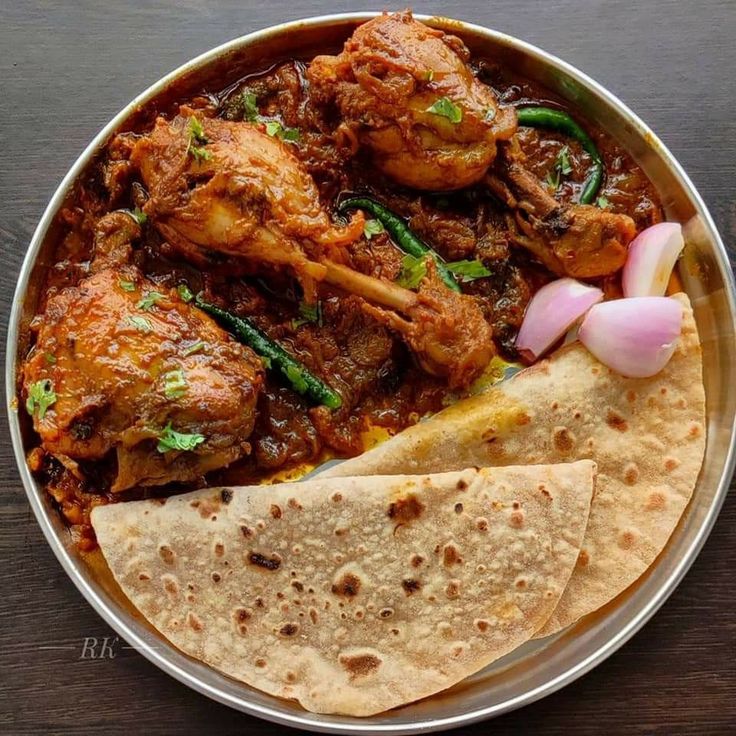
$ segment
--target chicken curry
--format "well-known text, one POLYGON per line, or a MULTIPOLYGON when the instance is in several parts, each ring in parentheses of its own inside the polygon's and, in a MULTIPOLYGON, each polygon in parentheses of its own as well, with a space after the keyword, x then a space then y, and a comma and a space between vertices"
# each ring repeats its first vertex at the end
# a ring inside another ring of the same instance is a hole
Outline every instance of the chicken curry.
POLYGON ((490 59, 472 58, 460 39, 424 25, 407 12, 382 15, 360 26, 337 53, 289 60, 259 70, 180 100, 174 113, 145 118, 113 137, 62 213, 63 229, 32 326, 32 347, 22 367, 20 394, 38 439, 27 460, 54 498, 82 550, 96 545, 88 516, 94 505, 215 485, 233 485, 292 477, 327 458, 359 455, 377 436, 395 433, 486 381, 500 362, 520 360, 513 345, 529 299, 545 282, 566 275, 594 283, 616 297, 629 243, 638 232, 662 219, 657 196, 641 171, 619 146, 551 95, 490 59))

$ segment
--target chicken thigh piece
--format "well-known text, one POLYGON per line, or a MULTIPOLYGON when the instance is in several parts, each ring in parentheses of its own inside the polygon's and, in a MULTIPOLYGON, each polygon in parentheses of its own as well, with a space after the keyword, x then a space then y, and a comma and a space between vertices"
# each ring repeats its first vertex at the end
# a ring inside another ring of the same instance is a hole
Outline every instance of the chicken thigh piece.
POLYGON ((518 161, 511 150, 503 150, 487 179, 490 189, 514 212, 508 218, 512 240, 519 245, 526 248, 553 273, 578 278, 596 278, 616 273, 625 264, 629 244, 636 234, 635 222, 626 215, 614 213, 591 205, 561 203, 551 196, 539 180, 518 161))
MULTIPOLYGON (((23 393, 44 449, 80 476, 79 461, 100 459, 113 449, 117 455, 117 472, 111 484, 111 491, 121 491, 136 485, 150 486, 197 479, 207 471, 227 465, 249 451, 248 438, 254 426, 256 400, 263 381, 261 362, 251 351, 232 340, 210 317, 180 300, 174 293, 162 293, 133 266, 104 267, 74 287, 66 288, 50 298, 43 315, 36 326, 36 343, 23 369, 23 393)), ((117 212, 102 218, 114 239, 118 234, 124 217, 137 226, 128 215, 117 212)))
POLYGON ((157 119, 154 129, 134 145, 130 159, 139 170, 150 195, 144 211, 167 240, 195 260, 204 248, 267 263, 288 265, 298 270, 307 255, 317 258, 327 255, 340 261, 340 247, 362 236, 363 216, 357 214, 347 226, 333 224, 320 204, 317 187, 306 169, 282 141, 265 133, 254 124, 196 117, 190 109, 182 108, 181 114, 171 120, 157 119))
POLYGON ((398 183, 417 189, 438 191, 459 189, 480 181, 496 155, 496 141, 509 139, 517 128, 514 108, 500 106, 492 90, 475 78, 468 64, 469 52, 460 39, 415 21, 409 11, 377 17, 359 26, 337 56, 318 56, 311 63, 307 73, 313 97, 324 103, 335 102, 344 122, 357 136, 360 143, 372 150, 374 164, 398 183))

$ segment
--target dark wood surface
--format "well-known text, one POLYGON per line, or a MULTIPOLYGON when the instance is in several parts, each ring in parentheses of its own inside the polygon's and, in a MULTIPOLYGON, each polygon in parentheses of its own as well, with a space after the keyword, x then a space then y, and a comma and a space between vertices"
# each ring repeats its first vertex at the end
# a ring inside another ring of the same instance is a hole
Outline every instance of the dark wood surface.
MULTIPOLYGON (((33 230, 59 180, 97 130, 134 95, 183 61, 227 39, 284 20, 367 6, 359 1, 334 5, 322 0, 292 0, 288 3, 229 0, 161 2, 16 2, 0 7, 0 301, 3 346, 15 279, 33 230)), ((134 651, 117 648, 116 659, 79 659, 84 638, 114 636, 65 577, 46 544, 26 502, 5 431, 0 435, 0 732, 11 734, 281 734, 288 730, 246 716, 211 702, 167 677, 134 651)), ((732 0, 662 0, 639 2, 616 0, 458 0, 416 4, 416 11, 443 13, 518 35, 570 61, 611 89, 653 126, 691 175, 706 201, 727 244, 736 238, 736 117, 733 112, 736 64, 736 6, 732 0)), ((667 734, 723 734, 736 732, 736 499, 732 493, 705 548, 687 578, 658 615, 616 655, 570 687, 531 706, 488 723, 465 729, 464 733, 667 734)))

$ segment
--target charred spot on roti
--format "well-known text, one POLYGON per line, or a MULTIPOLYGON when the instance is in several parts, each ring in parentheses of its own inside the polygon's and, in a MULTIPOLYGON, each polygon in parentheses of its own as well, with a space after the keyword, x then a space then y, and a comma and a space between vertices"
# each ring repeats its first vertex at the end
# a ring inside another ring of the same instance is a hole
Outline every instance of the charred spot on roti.
POLYGON ((318 620, 318 614, 317 610, 313 607, 308 608, 308 614, 312 623, 312 624, 316 624, 318 620))
POLYGON ((666 498, 664 493, 659 490, 654 490, 649 494, 644 508, 649 511, 661 511, 665 509, 666 503, 666 498))
POLYGON ((422 586, 420 581, 412 578, 402 580, 401 585, 407 596, 413 595, 416 592, 420 590, 422 586))
POLYGON ((304 590, 304 586, 301 582, 297 580, 293 580, 292 582, 291 580, 291 586, 297 590, 299 592, 303 592, 304 590))
POLYGON ((456 489, 459 491, 464 491, 468 488, 468 484, 466 480, 462 478, 457 481, 456 485, 456 489))
POLYGON ((559 405, 558 401, 552 401, 550 405, 550 408, 554 411, 558 410, 559 406, 559 405))
POLYGON ((524 523, 525 516, 523 510, 518 509, 511 512, 509 516, 509 525, 514 528, 521 528, 524 523))
POLYGON ((338 492, 335 492, 331 497, 333 502, 338 503, 343 499, 342 494, 338 492))
POLYGON ((361 587, 361 580, 357 575, 351 572, 345 572, 331 585, 331 591, 333 594, 351 599, 358 595, 361 587))
POLYGON ((142 572, 138 575, 138 579, 141 581, 149 581, 151 580, 151 576, 147 573, 142 572))
POLYGON ((170 596, 174 598, 178 596, 179 590, 179 585, 177 579, 173 575, 165 574, 161 578, 165 592, 170 596))
POLYGON ((234 618, 237 623, 244 623, 252 617, 252 613, 249 609, 243 608, 237 608, 233 613, 234 618))
POLYGON ((671 472, 675 470, 681 464, 678 458, 670 457, 665 458, 664 467, 667 472, 671 472))
POLYGON ((249 527, 245 525, 241 525, 240 528, 242 534, 245 538, 249 538, 253 536, 253 530, 249 527))
POLYGON ((702 426, 700 422, 691 422, 688 432, 688 436, 692 439, 696 438, 700 436, 702 432, 702 426))
POLYGON ((264 608, 264 602, 261 596, 255 598, 254 602, 256 607, 260 608, 264 608))
POLYGON ((220 496, 222 503, 226 505, 230 503, 233 497, 233 492, 229 489, 221 489, 220 496))
POLYGON ((260 553, 256 552, 251 552, 248 557, 249 562, 253 565, 270 571, 275 571, 280 567, 281 563, 280 555, 274 554, 270 557, 267 557, 260 553))
POLYGON ((221 576, 218 572, 214 571, 211 574, 211 578, 213 582, 217 583, 221 582, 221 576))
POLYGON ((224 554, 224 546, 221 542, 217 542, 214 546, 214 553, 216 557, 222 557, 224 554))
POLYGON ((459 597, 460 593, 461 584, 460 580, 454 579, 449 582, 445 588, 445 593, 448 599, 455 599, 459 597))
POLYGON ((349 675, 351 679, 368 676, 378 670, 383 661, 375 654, 371 652, 363 652, 361 653, 341 653, 338 657, 338 661, 349 675))
POLYGON ((255 525, 257 529, 261 530, 261 531, 266 529, 266 522, 260 519, 258 520, 257 520, 255 525))
POLYGON ((187 615, 187 624, 193 631, 197 632, 201 632, 204 627, 201 621, 193 611, 189 611, 187 615))
POLYGON ((282 511, 280 507, 276 504, 270 504, 270 514, 272 518, 277 519, 282 518, 282 511))
POLYGON ((450 567, 457 564, 462 564, 463 560, 457 547, 451 543, 447 543, 443 549, 443 563, 445 567, 450 567))
POLYGON ((292 497, 288 499, 287 504, 288 507, 294 510, 302 510, 302 507, 303 508, 301 504, 297 499, 292 497))
POLYGON ((389 607, 385 607, 380 610, 379 613, 380 618, 384 619, 391 618, 394 614, 394 609, 389 607))
POLYGON ((570 432, 568 428, 563 426, 558 426, 553 429, 552 436, 553 444, 556 450, 561 454, 565 455, 571 453, 574 447, 575 439, 574 435, 570 432))
POLYGON ((454 510, 456 514, 461 514, 463 511, 463 504, 458 502, 454 506, 454 510))
POLYGON ((292 622, 288 622, 282 626, 279 630, 279 634, 285 637, 290 637, 296 635, 299 629, 299 624, 292 622))
POLYGON ((475 520, 475 525, 478 530, 484 532, 488 530, 489 526, 489 520, 485 517, 477 517, 475 520))
POLYGON ((202 518, 209 518, 216 514, 221 509, 221 501, 218 493, 218 496, 203 498, 200 502, 197 507, 199 514, 202 518))
POLYGON ((633 403, 636 399, 637 396, 635 391, 631 389, 629 389, 626 393, 626 398, 629 403, 633 403))
POLYGON ((526 578, 522 577, 518 577, 514 584, 516 588, 521 589, 525 589, 527 586, 527 582, 526 578))
POLYGON ((578 555, 577 562, 577 566, 581 568, 587 567, 590 561, 590 558, 588 553, 585 549, 581 549, 578 555))
POLYGON ((424 509, 424 505, 419 500, 415 494, 411 493, 404 497, 390 504, 387 513, 389 518, 401 523, 408 523, 420 517, 424 509))
POLYGON ((175 555, 171 547, 165 544, 161 544, 158 549, 159 555, 165 564, 169 565, 173 565, 175 561, 175 555))
POLYGON ((266 660, 262 658, 256 658, 254 662, 255 667, 261 669, 266 668, 267 664, 266 660))
POLYGON ((618 545, 621 549, 628 550, 634 546, 636 539, 635 533, 629 530, 625 530, 618 536, 618 545))
POLYGON ((640 475, 638 466, 632 462, 627 464, 624 468, 623 479, 626 484, 632 486, 636 484, 638 480, 640 475))
POLYGON ((608 426, 617 431, 624 432, 628 430, 628 422, 617 412, 610 408, 607 413, 606 422, 608 426))
POLYGON ((488 620, 484 619, 474 619, 474 625, 482 634, 489 630, 491 624, 488 620))
POLYGON ((288 670, 285 674, 284 680, 288 683, 295 683, 297 680, 297 674, 292 671, 288 670))
POLYGON ((420 555, 415 553, 411 555, 410 560, 410 565, 415 568, 418 568, 424 562, 424 558, 420 555))

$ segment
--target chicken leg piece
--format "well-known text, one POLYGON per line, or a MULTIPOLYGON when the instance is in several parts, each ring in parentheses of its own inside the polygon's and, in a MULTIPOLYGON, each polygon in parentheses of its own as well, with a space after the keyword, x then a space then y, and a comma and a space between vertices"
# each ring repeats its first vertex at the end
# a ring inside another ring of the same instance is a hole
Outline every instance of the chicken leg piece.
POLYGON ((197 479, 210 470, 227 465, 250 451, 247 440, 254 426, 256 402, 263 380, 261 361, 248 349, 231 339, 209 316, 180 300, 174 293, 163 292, 126 262, 126 239, 141 234, 131 215, 116 211, 100 219, 95 240, 97 251, 91 276, 51 297, 36 327, 36 343, 23 368, 23 392, 44 449, 81 477, 80 462, 100 459, 113 450, 117 456, 117 470, 110 489, 119 492, 136 485, 149 486, 197 479))
POLYGON ((312 94, 318 101, 336 104, 345 125, 354 132, 361 144, 372 150, 374 165, 400 184, 423 190, 455 190, 480 181, 496 155, 496 140, 509 140, 517 128, 514 108, 500 106, 492 90, 476 79, 468 65, 469 52, 460 39, 415 21, 409 11, 378 16, 359 26, 338 56, 318 56, 312 61, 307 72, 312 94))
POLYGON ((351 239, 357 226, 362 234, 362 215, 355 217, 347 227, 334 226, 320 206, 315 183, 292 152, 250 124, 206 119, 200 122, 206 143, 194 142, 210 155, 204 158, 201 151, 193 157, 186 147, 193 125, 183 115, 168 123, 160 118, 151 134, 137 143, 132 156, 152 197, 144 208, 156 227, 188 255, 202 247, 292 269, 305 287, 324 281, 386 308, 373 314, 400 333, 427 372, 448 378, 453 386, 465 385, 482 372, 493 353, 491 330, 473 299, 451 291, 429 278, 417 293, 355 271, 336 261, 345 260, 341 246, 351 239), (390 318, 385 309, 401 312, 390 318))

